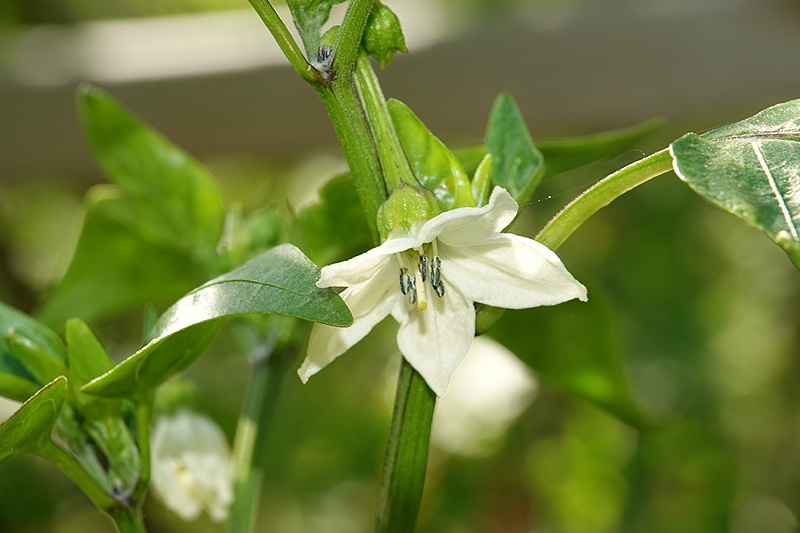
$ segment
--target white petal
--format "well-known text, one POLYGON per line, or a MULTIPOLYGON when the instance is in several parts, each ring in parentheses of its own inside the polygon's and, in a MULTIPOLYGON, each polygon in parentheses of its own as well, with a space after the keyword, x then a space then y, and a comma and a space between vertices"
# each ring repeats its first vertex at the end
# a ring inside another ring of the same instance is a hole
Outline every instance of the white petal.
POLYGON ((329 287, 351 287, 366 282, 376 276, 378 272, 384 268, 394 268, 390 264, 394 264, 394 254, 420 246, 420 242, 412 237, 388 238, 383 244, 360 255, 345 261, 326 266, 321 269, 321 277, 317 284, 320 288, 329 287))
POLYGON ((404 357, 422 376, 433 391, 440 397, 446 393, 453 373, 466 355, 473 340, 475 332, 475 312, 472 302, 468 301, 452 284, 445 286, 445 294, 443 298, 437 298, 430 286, 426 284, 428 308, 424 311, 420 311, 406 301, 398 302, 392 310, 392 314, 400 325, 397 337, 399 350, 404 357))
POLYGON ((518 309, 546 305, 553 305, 576 298, 587 301, 586 288, 571 275, 556 254, 540 243, 526 238, 511 234, 501 234, 490 240, 472 245, 455 247, 445 246, 440 247, 442 275, 450 285, 457 285, 469 300, 503 308, 518 309))
POLYGON ((405 299, 399 288, 398 271, 391 269, 383 269, 372 279, 357 286, 345 289, 340 295, 353 314, 354 320, 350 327, 344 328, 315 324, 312 329, 309 340, 306 358, 297 372, 304 384, 312 376, 350 348, 368 334, 375 325, 388 315, 395 301, 399 298, 405 299))
POLYGON ((480 207, 463 207, 444 212, 425 223, 417 234, 417 238, 422 242, 429 242, 438 237, 441 242, 452 245, 480 242, 497 234, 510 224, 514 219, 518 211, 518 205, 505 189, 499 187, 495 187, 487 205, 480 207))

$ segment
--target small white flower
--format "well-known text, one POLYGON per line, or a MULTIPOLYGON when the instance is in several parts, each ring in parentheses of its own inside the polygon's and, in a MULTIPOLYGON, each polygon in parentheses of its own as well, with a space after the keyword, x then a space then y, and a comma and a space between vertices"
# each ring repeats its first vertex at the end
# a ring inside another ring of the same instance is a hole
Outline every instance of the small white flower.
POLYGON ((229 507, 233 501, 233 470, 230 450, 225 436, 217 425, 207 417, 182 408, 173 416, 159 418, 151 438, 152 468, 151 484, 154 494, 171 510, 185 521, 195 520, 205 508, 214 522, 222 522, 227 518, 229 507))
POLYGON ((393 234, 381 245, 352 259, 323 268, 317 286, 322 287, 347 287, 341 294, 354 316, 354 324, 347 329, 315 324, 310 337, 307 356, 298 372, 304 382, 359 341, 378 323, 390 313, 399 324, 397 337, 400 353, 422 376, 438 397, 445 394, 453 373, 467 353, 475 335, 475 302, 503 308, 516 309, 556 304, 576 298, 586 301, 586 289, 568 272, 555 253, 536 241, 501 231, 514 220, 519 207, 505 189, 496 186, 487 205, 478 208, 464 207, 445 212, 412 229, 409 234, 393 234))

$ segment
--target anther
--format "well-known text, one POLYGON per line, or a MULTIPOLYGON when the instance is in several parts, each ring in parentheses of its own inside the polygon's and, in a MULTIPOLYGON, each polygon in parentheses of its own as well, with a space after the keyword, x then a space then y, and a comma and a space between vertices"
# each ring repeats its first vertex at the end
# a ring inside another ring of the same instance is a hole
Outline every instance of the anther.
POLYGON ((431 261, 430 268, 430 280, 431 284, 434 288, 440 284, 441 280, 441 261, 439 256, 434 256, 431 261))
POLYGON ((426 294, 424 280, 425 279, 421 269, 417 269, 415 273, 415 287, 419 284, 420 290, 418 297, 418 309, 423 312, 427 307, 426 294))
MULTIPOLYGON (((407 279, 408 299, 409 303, 413 305, 417 302, 417 292, 414 279, 407 275, 407 279)), ((424 292, 424 287, 423 290, 424 292)))
POLYGON ((427 271, 427 258, 424 254, 419 256, 418 268, 421 274, 421 279, 423 283, 426 281, 427 271))
POLYGON ((441 298, 444 296, 445 292, 444 282, 440 280, 440 283, 434 287, 435 292, 438 297, 441 298))
POLYGON ((407 275, 404 268, 400 268, 399 275, 399 281, 400 289, 402 294, 405 295, 408 293, 408 286, 406 283, 406 279, 407 275))

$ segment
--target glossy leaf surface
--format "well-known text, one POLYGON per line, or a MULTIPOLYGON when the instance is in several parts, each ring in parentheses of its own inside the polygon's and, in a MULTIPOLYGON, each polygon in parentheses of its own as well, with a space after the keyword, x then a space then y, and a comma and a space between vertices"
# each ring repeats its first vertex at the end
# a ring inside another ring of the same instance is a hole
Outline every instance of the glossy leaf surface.
POLYGON ((18 411, 0 426, 0 463, 10 457, 27 451, 38 444, 41 440, 48 438, 63 405, 67 394, 67 379, 61 376, 40 390, 23 404, 18 411))
POLYGON ((675 172, 698 193, 713 204, 735 215, 753 227, 763 231, 786 251, 796 266, 800 267, 800 167, 800 99, 771 107, 746 120, 710 131, 702 135, 690 133, 673 142, 670 148, 675 172))
POLYGON ((42 358, 42 361, 31 361, 32 365, 46 373, 48 368, 62 367, 66 362, 66 351, 58 336, 45 325, 17 310, 0 302, 0 395, 17 401, 24 402, 43 385, 48 382, 36 377, 25 364, 26 352, 21 355, 12 351, 7 336, 12 335, 12 344, 16 344, 17 352, 21 352, 20 348, 29 348, 35 351, 30 357, 42 358))
POLYGON ((132 396, 139 392, 156 386, 172 374, 185 368, 203 351, 214 335, 218 319, 248 314, 279 314, 339 326, 349 326, 352 322, 352 317, 346 305, 333 290, 317 288, 319 273, 315 265, 294 246, 285 244, 258 256, 244 265, 199 287, 178 301, 161 316, 153 331, 154 338, 143 348, 106 374, 85 386, 84 391, 101 396, 132 396))
POLYGON ((386 102, 407 158, 417 179, 421 185, 434 193, 443 211, 457 207, 474 206, 469 178, 454 155, 437 137, 433 135, 419 118, 402 102, 393 99, 386 102))

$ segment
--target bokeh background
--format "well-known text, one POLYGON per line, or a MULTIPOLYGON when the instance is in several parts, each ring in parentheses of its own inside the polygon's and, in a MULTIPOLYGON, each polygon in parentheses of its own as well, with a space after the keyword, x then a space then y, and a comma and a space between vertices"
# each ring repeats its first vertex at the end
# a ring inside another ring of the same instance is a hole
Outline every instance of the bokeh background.
MULTIPOLYGON (((419 528, 426 533, 530 532, 539 533, 676 532, 790 533, 800 530, 800 323, 800 274, 766 237, 704 202, 670 173, 622 197, 579 230, 558 252, 571 271, 590 287, 591 304, 603 307, 602 327, 574 332, 561 344, 546 314, 507 314, 505 329, 520 330, 510 347, 590 354, 610 337, 639 407, 652 424, 640 432, 543 378, 522 387, 513 404, 501 407, 516 422, 499 424, 478 416, 466 421, 467 428, 444 427, 434 443, 419 528), (471 434, 486 437, 459 447, 471 434)), ((0 301, 32 313, 65 271, 80 230, 85 190, 103 180, 86 147, 74 108, 75 88, 85 80, 105 88, 137 114, 208 165, 218 179, 226 201, 251 209, 273 201, 298 208, 313 201, 318 184, 346 168, 320 101, 287 65, 245 0, 4 0, 0 5, 0 301)), ((380 74, 385 93, 409 104, 434 132, 453 147, 480 144, 495 94, 507 90, 517 99, 535 139, 599 132, 662 116, 667 125, 624 155, 570 173, 540 187, 514 231, 531 237, 562 206, 600 177, 684 134, 739 120, 773 104, 800 97, 800 4, 792 0, 396 0, 387 2, 401 17, 410 50, 380 74)), ((270 466, 258 527, 259 532, 370 532, 390 414, 392 389, 398 364, 392 325, 388 323, 304 387, 290 374, 285 382, 269 449, 270 466)), ((63 474, 39 458, 22 456, 0 467, 0 532, 112 532, 112 528, 63 474)), ((247 379, 247 365, 227 334, 188 371, 203 393, 205 408, 232 438, 247 379)), ((132 354, 141 335, 140 309, 117 319, 91 325, 116 358, 132 354)), ((150 531, 219 531, 207 518, 185 525, 151 498, 146 507, 150 531)), ((507 379, 509 390, 523 372, 516 368, 507 379)))

